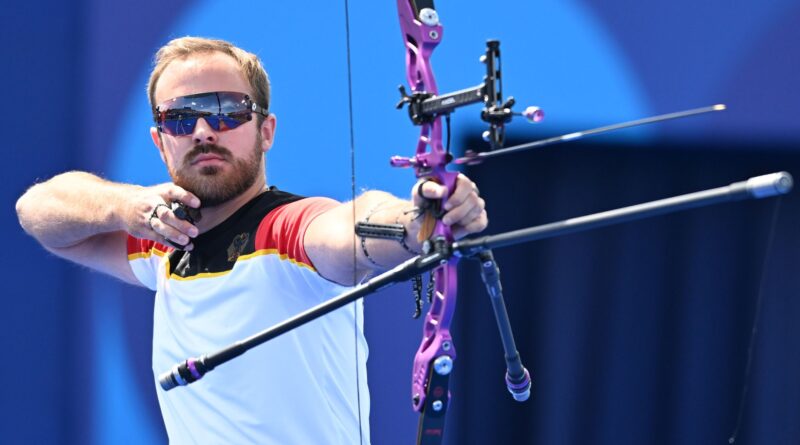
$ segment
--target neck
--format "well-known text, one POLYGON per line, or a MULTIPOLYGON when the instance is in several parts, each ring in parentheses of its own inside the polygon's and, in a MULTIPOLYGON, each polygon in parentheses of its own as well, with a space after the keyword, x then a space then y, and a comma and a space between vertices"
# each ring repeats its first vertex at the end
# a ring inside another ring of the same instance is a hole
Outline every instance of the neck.
POLYGON ((260 175, 258 180, 242 194, 222 204, 212 207, 202 207, 202 219, 196 224, 201 234, 210 230, 224 221, 244 205, 267 189, 266 183, 263 175, 260 175))

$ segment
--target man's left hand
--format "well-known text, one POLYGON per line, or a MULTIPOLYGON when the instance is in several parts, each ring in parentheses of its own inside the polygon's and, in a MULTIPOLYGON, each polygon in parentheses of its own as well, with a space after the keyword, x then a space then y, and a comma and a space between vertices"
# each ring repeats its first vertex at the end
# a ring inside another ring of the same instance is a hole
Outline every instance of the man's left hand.
MULTIPOLYGON (((455 189, 444 204, 443 208, 444 214, 442 218, 443 223, 450 226, 454 237, 458 239, 470 234, 480 232, 488 226, 488 218, 485 208, 485 201, 480 197, 477 185, 463 174, 459 174, 456 181, 455 189)), ((415 185, 412 191, 412 199, 415 206, 420 207, 424 206, 424 201, 420 195, 419 187, 421 186, 421 195, 429 199, 441 199, 447 192, 447 188, 432 181, 421 181, 415 185)))

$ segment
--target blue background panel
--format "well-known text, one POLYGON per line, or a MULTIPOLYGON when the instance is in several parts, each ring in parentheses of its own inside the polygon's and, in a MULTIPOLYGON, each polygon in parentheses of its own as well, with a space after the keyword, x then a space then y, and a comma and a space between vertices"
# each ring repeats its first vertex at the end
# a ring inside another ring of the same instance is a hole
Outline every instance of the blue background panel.
MULTIPOLYGON (((21 231, 11 208, 27 186, 69 169, 89 170, 110 179, 148 185, 169 180, 147 132, 151 124, 145 89, 153 53, 172 37, 196 35, 228 39, 261 56, 273 82, 273 110, 278 116, 277 140, 268 157, 268 182, 296 193, 351 199, 349 94, 353 100, 356 191, 380 188, 405 197, 413 180, 411 171, 388 168, 389 156, 411 154, 418 132, 394 106, 405 71, 394 1, 350 1, 352 92, 348 92, 344 3, 328 2, 99 1, 79 0, 67 3, 45 0, 4 5, 3 47, 6 123, 7 186, 1 190, 3 227, 11 240, 2 262, 6 285, 0 319, 0 345, 10 358, 0 372, 0 436, 7 443, 144 444, 167 441, 155 398, 150 360, 152 294, 69 265, 49 255, 21 231)), ((479 283, 465 282, 458 315, 459 357, 448 435, 449 443, 487 443, 500 437, 520 443, 643 443, 702 443, 725 440, 735 420, 757 288, 765 297, 743 425, 747 443, 797 443, 800 388, 791 379, 798 373, 797 283, 791 270, 797 259, 797 203, 788 197, 777 219, 772 250, 767 249, 771 206, 750 206, 608 232, 501 254, 519 343, 542 391, 525 407, 510 403, 500 381, 502 361, 479 283), (756 270, 768 264, 763 280, 744 272, 756 270)), ((433 60, 440 92, 478 85, 484 73, 478 60, 489 37, 502 40, 505 93, 516 97, 520 109, 533 104, 545 108, 546 121, 535 126, 514 122, 507 130, 514 143, 696 106, 727 103, 729 111, 600 137, 587 145, 564 146, 471 170, 490 204, 491 233, 731 182, 758 173, 797 166, 800 132, 795 110, 800 97, 799 5, 788 0, 727 2, 716 0, 659 2, 599 1, 440 1, 436 3, 446 31, 433 60)), ((413 441, 416 418, 409 405, 410 368, 422 325, 410 319, 412 304, 408 286, 401 285, 367 301, 366 327, 369 340, 373 443, 402 445, 413 441)), ((467 108, 453 114, 454 150, 481 147, 478 108, 467 108)))

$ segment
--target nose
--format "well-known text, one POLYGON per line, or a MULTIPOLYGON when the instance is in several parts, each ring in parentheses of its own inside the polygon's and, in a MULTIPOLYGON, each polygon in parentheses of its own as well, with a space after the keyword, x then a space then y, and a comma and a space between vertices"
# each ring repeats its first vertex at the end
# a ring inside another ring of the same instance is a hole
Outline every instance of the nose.
POLYGON ((207 123, 205 119, 199 118, 196 123, 194 131, 192 135, 193 141, 195 145, 200 144, 216 144, 218 141, 218 135, 211 126, 207 123))

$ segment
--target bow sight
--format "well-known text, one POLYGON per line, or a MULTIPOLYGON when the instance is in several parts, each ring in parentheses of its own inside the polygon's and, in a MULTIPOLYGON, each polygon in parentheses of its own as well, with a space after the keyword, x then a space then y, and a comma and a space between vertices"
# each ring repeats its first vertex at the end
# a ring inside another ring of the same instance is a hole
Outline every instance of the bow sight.
MULTIPOLYGON (((522 116, 532 123, 538 123, 544 119, 544 111, 537 106, 528 106, 524 112, 513 112, 513 107, 516 103, 515 97, 509 97, 503 101, 500 44, 499 40, 487 40, 485 53, 479 59, 485 64, 486 72, 483 82, 476 86, 444 94, 437 95, 427 91, 415 91, 410 95, 402 84, 398 88, 402 99, 395 105, 398 110, 407 104, 409 119, 416 125, 432 124, 439 117, 446 117, 448 124, 448 135, 446 149, 450 154, 449 115, 458 108, 482 102, 484 106, 480 115, 481 119, 489 124, 489 128, 481 135, 490 145, 490 150, 499 149, 504 145, 504 126, 515 116, 522 116)), ((408 167, 413 165, 415 160, 396 156, 391 159, 391 165, 398 167, 408 167)), ((432 23, 439 23, 427 20, 432 23)))

